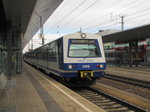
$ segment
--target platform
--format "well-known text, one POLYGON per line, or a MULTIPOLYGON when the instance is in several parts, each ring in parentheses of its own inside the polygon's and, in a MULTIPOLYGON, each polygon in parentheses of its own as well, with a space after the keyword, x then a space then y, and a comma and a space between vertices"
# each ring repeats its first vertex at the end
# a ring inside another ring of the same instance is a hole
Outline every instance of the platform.
POLYGON ((23 74, 14 76, 13 75, 12 79, 7 82, 7 84, 5 88, 0 90, 0 112, 102 112, 105 110, 103 110, 97 106, 87 100, 83 98, 66 87, 65 87, 59 83, 49 77, 42 74, 30 66, 24 63, 24 67, 23 74))
POLYGON ((134 79, 143 81, 150 82, 150 68, 146 67, 141 67, 143 66, 139 67, 117 67, 113 66, 115 67, 107 67, 106 72, 106 74, 111 74, 112 75, 124 77, 134 79))

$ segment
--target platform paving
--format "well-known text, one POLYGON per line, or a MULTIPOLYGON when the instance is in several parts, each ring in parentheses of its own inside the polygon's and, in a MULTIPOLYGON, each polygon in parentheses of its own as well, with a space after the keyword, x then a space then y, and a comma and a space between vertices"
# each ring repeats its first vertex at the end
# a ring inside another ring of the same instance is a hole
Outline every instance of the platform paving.
POLYGON ((64 112, 63 110, 54 100, 46 91, 40 84, 32 75, 27 69, 24 69, 24 71, 22 75, 12 77, 12 79, 8 81, 5 87, 6 88, 1 89, 0 92, 0 112, 64 112))
POLYGON ((104 110, 93 104, 67 88, 60 84, 54 84, 57 82, 52 79, 46 76, 40 76, 40 73, 39 73, 34 69, 25 63, 24 66, 23 74, 17 75, 12 77, 7 83, 5 87, 6 88, 0 89, 0 112, 104 112, 104 110))
POLYGON ((133 79, 139 80, 143 81, 150 82, 150 68, 144 67, 117 67, 113 66, 115 67, 107 67, 105 72, 107 73, 105 74, 112 74, 110 75, 120 76, 133 79))

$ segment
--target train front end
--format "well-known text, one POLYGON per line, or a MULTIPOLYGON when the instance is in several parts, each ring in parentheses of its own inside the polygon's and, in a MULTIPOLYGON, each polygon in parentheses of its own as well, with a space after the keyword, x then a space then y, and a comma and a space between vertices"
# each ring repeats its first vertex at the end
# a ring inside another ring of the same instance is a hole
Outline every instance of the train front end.
POLYGON ((64 79, 69 82, 81 83, 85 84, 86 83, 92 84, 96 79, 101 77, 104 75, 104 71, 106 68, 106 64, 103 47, 102 39, 100 36, 92 34, 80 33, 76 33, 74 34, 68 35, 63 38, 63 70, 66 72, 63 74, 64 79))

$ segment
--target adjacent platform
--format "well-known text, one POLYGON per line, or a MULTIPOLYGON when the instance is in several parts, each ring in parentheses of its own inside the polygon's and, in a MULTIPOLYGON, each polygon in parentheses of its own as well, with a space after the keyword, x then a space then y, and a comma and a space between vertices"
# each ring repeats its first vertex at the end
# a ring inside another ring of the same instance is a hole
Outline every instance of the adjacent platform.
POLYGON ((42 74, 37 71, 28 65, 24 63, 24 70, 23 74, 19 75, 13 76, 13 78, 7 82, 7 84, 5 88, 0 90, 0 112, 103 112, 104 110, 93 104, 67 88, 60 84, 55 81, 49 77, 42 74))
POLYGON ((106 72, 106 74, 111 74, 112 75, 124 77, 134 79, 143 81, 150 82, 150 68, 144 67, 107 67, 106 72))

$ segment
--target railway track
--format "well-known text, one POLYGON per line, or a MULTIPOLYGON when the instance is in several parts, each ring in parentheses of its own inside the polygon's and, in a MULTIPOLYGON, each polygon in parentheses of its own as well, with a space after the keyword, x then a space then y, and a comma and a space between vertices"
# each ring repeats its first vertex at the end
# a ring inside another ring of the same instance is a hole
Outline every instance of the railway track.
MULTIPOLYGON (((76 92, 77 93, 90 101, 95 104, 104 109, 105 111, 110 112, 148 112, 148 110, 145 110, 139 107, 137 107, 133 105, 121 100, 109 95, 106 93, 100 91, 93 88, 87 87, 83 88, 81 87, 79 88, 73 88, 72 90, 76 92)), ((54 77, 53 78, 56 80, 54 77)))
POLYGON ((100 91, 93 88, 88 87, 84 87, 82 88, 73 88, 72 90, 79 94, 80 95, 93 103, 102 108, 106 111, 109 112, 145 112, 148 111, 141 108, 128 103, 116 98, 105 93, 100 91))
POLYGON ((104 77, 104 78, 118 81, 130 84, 142 87, 150 89, 150 83, 145 81, 132 79, 130 78, 123 77, 111 75, 110 74, 106 74, 104 77))

